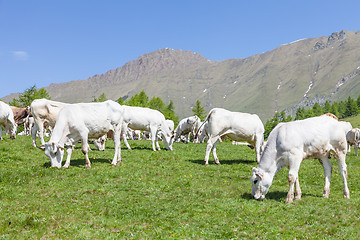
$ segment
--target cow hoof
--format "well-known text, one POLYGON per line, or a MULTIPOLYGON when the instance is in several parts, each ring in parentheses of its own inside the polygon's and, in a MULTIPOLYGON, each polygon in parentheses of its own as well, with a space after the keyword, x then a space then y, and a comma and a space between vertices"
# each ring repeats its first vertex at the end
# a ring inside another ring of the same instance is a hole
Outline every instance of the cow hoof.
POLYGON ((84 167, 87 169, 91 169, 91 166, 88 165, 84 167))
POLYGON ((111 167, 116 167, 116 164, 111 164, 111 167))
POLYGON ((68 167, 70 166, 65 166, 64 164, 63 168, 66 169, 70 168, 68 167))

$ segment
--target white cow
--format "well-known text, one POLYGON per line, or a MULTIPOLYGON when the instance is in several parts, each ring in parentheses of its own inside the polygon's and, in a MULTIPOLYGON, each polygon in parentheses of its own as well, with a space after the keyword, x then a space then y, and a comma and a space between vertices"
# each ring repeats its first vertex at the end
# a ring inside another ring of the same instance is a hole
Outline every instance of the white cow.
POLYGON ((175 142, 183 135, 187 136, 186 137, 186 143, 188 143, 189 142, 190 134, 194 134, 192 135, 195 136, 198 128, 200 125, 200 119, 197 115, 182 119, 179 123, 174 132, 174 137, 171 142, 175 142))
POLYGON ((173 120, 167 119, 166 122, 168 126, 171 133, 173 134, 174 130, 174 124, 173 120))
POLYGON ((71 104, 63 107, 59 114, 49 142, 45 144, 45 154, 50 158, 51 166, 60 168, 63 156, 64 145, 68 145, 67 150, 68 155, 65 163, 63 167, 67 169, 70 165, 70 161, 72 148, 71 146, 81 140, 82 144, 82 151, 85 156, 86 163, 85 167, 90 170, 91 164, 88 155, 88 151, 89 147, 88 142, 88 138, 98 138, 106 134, 110 131, 113 132, 113 137, 115 148, 115 153, 111 165, 115 167, 118 162, 121 162, 121 153, 120 142, 121 128, 123 121, 124 109, 117 103, 109 99, 108 101, 99 103, 85 103, 71 104))
POLYGON ((263 124, 258 115, 254 114, 245 113, 237 112, 232 112, 225 109, 219 108, 213 108, 209 113, 206 118, 204 122, 208 124, 205 129, 208 135, 207 147, 204 161, 206 166, 208 164, 209 156, 211 150, 216 164, 221 165, 216 154, 216 144, 220 141, 221 137, 225 137, 226 136, 235 141, 245 141, 254 146, 255 146, 256 156, 257 163, 260 161, 260 156, 264 140, 264 128, 263 124))
POLYGON ((359 147, 360 141, 360 129, 358 128, 352 128, 346 135, 346 137, 348 145, 348 152, 350 152, 350 146, 354 146, 355 154, 357 156, 358 156, 357 151, 359 147))
POLYGON ((151 134, 152 145, 153 151, 159 150, 160 152, 160 147, 158 143, 158 139, 157 134, 160 133, 162 137, 164 144, 167 149, 172 150, 172 145, 170 144, 170 140, 172 136, 168 126, 162 113, 156 110, 148 108, 143 107, 139 107, 129 106, 124 105, 122 106, 125 110, 124 115, 123 133, 123 138, 124 142, 128 149, 132 149, 131 148, 128 143, 124 134, 128 128, 135 130, 149 131, 151 134), (156 143, 156 148, 154 147, 156 143))
POLYGON ((34 126, 31 131, 32 135, 33 146, 36 147, 36 135, 39 130, 39 137, 41 142, 41 146, 45 144, 44 137, 44 125, 52 127, 50 128, 54 128, 58 114, 61 109, 68 104, 60 102, 50 100, 46 99, 36 99, 31 103, 30 108, 35 123, 34 126))
POLYGON ((17 125, 14 119, 13 111, 12 110, 9 105, 1 101, 0 102, 0 140, 2 140, 3 139, 1 133, 2 135, 2 127, 4 127, 6 131, 8 128, 10 131, 10 137, 11 139, 15 139, 16 137, 17 125))
POLYGON ((318 158, 324 169, 325 175, 325 184, 323 197, 328 198, 330 193, 330 183, 332 167, 329 157, 329 153, 334 153, 338 163, 340 173, 343 181, 344 193, 344 198, 350 198, 349 191, 347 184, 347 167, 345 162, 347 146, 346 137, 346 132, 350 130, 348 124, 344 124, 328 116, 320 116, 292 122, 278 124, 271 132, 257 168, 253 168, 251 177, 252 187, 252 194, 254 198, 260 200, 264 199, 272 183, 275 174, 284 167, 289 167, 288 179, 289 183, 289 190, 287 196, 286 203, 291 203, 294 199, 294 184, 295 186, 295 200, 301 200, 301 194, 298 173, 302 160, 308 158, 318 158))

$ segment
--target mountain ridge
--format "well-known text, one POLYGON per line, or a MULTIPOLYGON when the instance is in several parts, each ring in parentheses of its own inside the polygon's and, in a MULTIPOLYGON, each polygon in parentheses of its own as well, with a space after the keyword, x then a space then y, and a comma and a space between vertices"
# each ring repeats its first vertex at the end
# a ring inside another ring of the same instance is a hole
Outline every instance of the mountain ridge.
MULTIPOLYGON (((149 97, 158 96, 162 98, 166 104, 172 99, 177 114, 183 117, 191 115, 191 107, 195 104, 196 100, 200 100, 205 109, 209 110, 214 107, 223 107, 233 111, 256 113, 264 120, 271 118, 276 111, 286 110, 289 114, 293 114, 297 107, 309 106, 316 102, 323 103, 327 100, 332 101, 344 100, 348 96, 357 97, 360 93, 360 32, 343 31, 326 36, 303 39, 284 44, 270 51, 254 55, 247 58, 238 58, 219 61, 212 61, 207 59, 200 54, 189 51, 177 50, 168 48, 160 49, 150 53, 146 53, 120 67, 86 79, 61 83, 54 83, 45 88, 53 100, 68 102, 88 102, 103 93, 110 99, 133 95, 144 90, 149 97)), ((5 96, 4 101, 10 99, 5 96)))

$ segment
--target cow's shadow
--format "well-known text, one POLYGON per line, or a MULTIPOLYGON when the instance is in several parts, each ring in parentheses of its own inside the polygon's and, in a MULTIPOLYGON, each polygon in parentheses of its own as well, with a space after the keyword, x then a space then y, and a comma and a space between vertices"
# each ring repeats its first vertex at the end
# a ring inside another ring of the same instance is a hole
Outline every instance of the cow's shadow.
MULTIPOLYGON (((78 159, 71 159, 70 163, 70 167, 84 167, 85 169, 85 158, 80 158, 78 159)), ((90 159, 90 161, 92 164, 95 163, 108 163, 110 166, 111 162, 111 158, 110 160, 108 159, 98 158, 96 159, 90 159)), ((45 162, 43 165, 43 167, 48 168, 52 165, 51 164, 50 162, 45 162)), ((65 163, 65 162, 64 160, 62 163, 62 167, 65 163)))
MULTIPOLYGON (((226 165, 243 164, 256 164, 256 162, 254 161, 243 159, 232 160, 228 160, 224 159, 226 160, 219 160, 221 165, 226 165)), ((193 163, 200 164, 200 165, 204 165, 204 161, 203 159, 199 160, 193 160, 191 159, 187 161, 189 161, 193 163)), ((216 165, 214 161, 209 160, 209 165, 216 165)))
MULTIPOLYGON (((265 199, 272 200, 279 202, 283 202, 285 203, 287 196, 287 191, 274 191, 272 192, 268 192, 265 199)), ((251 194, 252 193, 244 193, 242 196, 243 199, 251 200, 255 200, 251 194)), ((321 198, 323 196, 311 194, 306 194, 302 193, 302 198, 311 197, 317 197, 321 198)), ((294 202, 298 202, 296 201, 294 200, 294 202)))

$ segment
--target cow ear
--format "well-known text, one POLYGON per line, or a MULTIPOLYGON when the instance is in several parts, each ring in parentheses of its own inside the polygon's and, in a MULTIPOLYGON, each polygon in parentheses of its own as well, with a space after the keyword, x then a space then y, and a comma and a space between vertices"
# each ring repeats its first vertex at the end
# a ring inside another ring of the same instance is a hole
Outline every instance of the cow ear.
POLYGON ((57 145, 57 148, 61 150, 64 150, 64 147, 59 145, 57 145))
POLYGON ((257 177, 261 180, 263 180, 263 174, 259 172, 258 172, 256 173, 255 173, 257 177))

